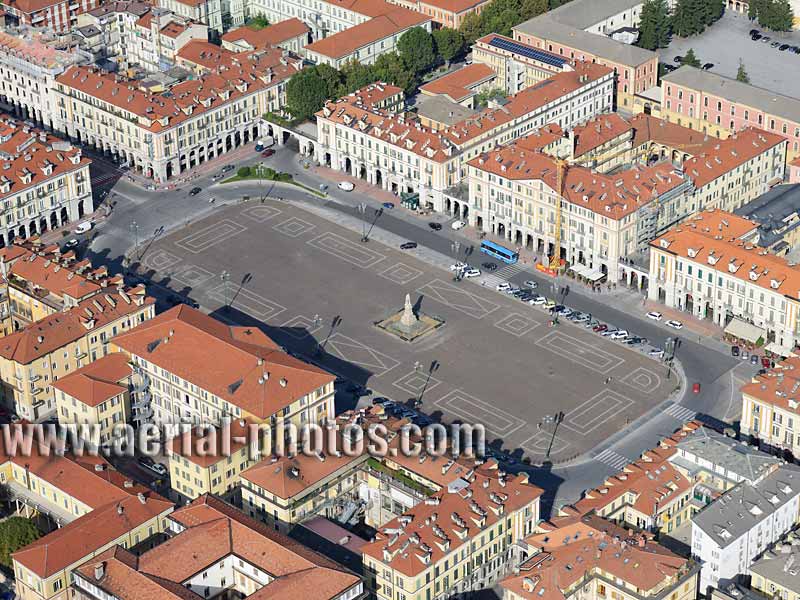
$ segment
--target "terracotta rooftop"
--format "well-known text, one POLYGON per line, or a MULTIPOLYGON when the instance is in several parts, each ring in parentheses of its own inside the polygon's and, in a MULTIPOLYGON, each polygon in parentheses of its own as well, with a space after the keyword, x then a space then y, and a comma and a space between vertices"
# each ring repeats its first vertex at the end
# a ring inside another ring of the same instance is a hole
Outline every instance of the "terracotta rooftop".
POLYGON ((62 303, 66 296, 76 300, 81 300, 98 293, 106 282, 102 278, 95 282, 86 278, 91 272, 91 263, 77 263, 65 261, 62 256, 60 249, 53 253, 45 252, 41 255, 37 252, 23 248, 24 252, 23 256, 17 256, 15 261, 8 270, 10 274, 27 283, 32 288, 28 291, 35 294, 35 290, 45 291, 59 298, 62 303))
POLYGON ((362 546, 362 553, 391 568, 411 577, 421 573, 437 562, 466 544, 482 531, 512 513, 536 502, 542 493, 541 489, 528 483, 527 474, 493 479, 472 471, 442 490, 381 527, 374 541, 362 546))
POLYGON ((800 299, 800 267, 791 263, 784 258, 770 253, 753 243, 752 235, 756 230, 759 224, 734 214, 714 209, 700 212, 650 242, 651 246, 697 263, 740 280, 793 299, 800 299))
POLYGON ((633 145, 634 149, 648 142, 652 142, 693 155, 707 146, 711 140, 717 140, 701 132, 653 116, 640 113, 631 118, 630 123, 634 131, 633 145))
POLYGON ((319 368, 286 354, 275 343, 259 330, 251 327, 231 327, 184 304, 167 311, 140 325, 135 329, 114 338, 114 343, 121 348, 167 370, 261 419, 267 418, 302 397, 333 381, 335 377, 319 368))
POLYGON ((752 380, 741 387, 741 394, 750 396, 770 405, 780 408, 785 411, 800 415, 800 371, 800 357, 790 357, 781 361, 772 369, 761 375, 754 376, 752 380))
POLYGON ((656 596, 666 589, 677 585, 681 575, 688 575, 693 565, 690 561, 675 554, 653 541, 645 534, 633 534, 610 522, 595 516, 561 518, 554 529, 528 537, 525 541, 539 551, 520 566, 519 574, 508 577, 499 583, 502 587, 523 599, 538 600, 562 600, 572 595, 574 586, 594 577, 611 577, 637 591, 643 597, 656 596))
POLYGON ((132 374, 132 369, 125 354, 121 353, 113 353, 99 359, 78 370, 63 377, 52 383, 54 388, 89 406, 94 407, 107 400, 124 392, 128 389, 127 385, 120 383, 132 374))
POLYGON ((460 102, 472 95, 478 86, 496 77, 494 70, 484 63, 473 63, 420 86, 420 92, 430 95, 446 95, 455 102, 460 102))
POLYGON ((62 571, 72 565, 83 561, 110 543, 138 527, 162 514, 172 511, 173 504, 153 492, 144 492, 141 496, 129 495, 99 507, 12 554, 13 559, 43 579, 62 571))
POLYGON ((457 14, 471 9, 482 4, 490 2, 487 0, 417 0, 418 4, 433 7, 443 11, 452 12, 457 14))
POLYGON ((26 327, 5 337, 0 340, 0 356, 21 364, 27 364, 87 335, 88 331, 98 328, 141 310, 144 306, 155 304, 155 298, 147 297, 143 285, 126 291, 110 291, 86 299, 67 311, 53 314, 30 324, 26 327))
POLYGON ((786 144, 785 138, 780 135, 767 132, 763 130, 754 128, 746 128, 735 133, 725 140, 714 139, 709 141, 705 148, 699 150, 694 156, 683 163, 685 175, 693 180, 696 188, 700 188, 721 176, 732 171, 737 167, 744 164, 763 153, 781 144, 786 144))
POLYGON ((391 5, 391 8, 367 21, 314 42, 304 47, 306 51, 337 59, 350 55, 359 49, 373 43, 399 34, 410 28, 430 21, 430 17, 414 11, 398 6, 391 5))
POLYGON ((310 29, 304 22, 297 18, 291 18, 257 30, 247 26, 240 27, 230 30, 221 37, 223 41, 232 43, 245 42, 253 49, 265 49, 271 46, 279 46, 284 42, 309 33, 310 29))
POLYGON ((65 86, 67 92, 71 88, 114 106, 138 118, 138 125, 151 131, 158 132, 175 126, 193 116, 235 101, 258 90, 274 86, 290 77, 302 68, 302 61, 298 59, 287 60, 281 50, 248 52, 236 54, 199 40, 192 40, 179 51, 178 56, 202 65, 209 71, 196 78, 186 80, 175 85, 165 92, 155 93, 140 89, 137 82, 90 67, 72 67, 57 78, 57 82, 65 86))
MULTIPOLYGON (((648 167, 637 165, 612 175, 598 173, 581 166, 566 167, 562 185, 562 196, 574 205, 587 208, 597 214, 616 220, 621 219, 652 201, 657 195, 673 189, 686 181, 670 163, 664 162, 648 167)), ((558 187, 556 163, 553 158, 537 151, 526 150, 519 142, 484 153, 468 162, 470 167, 511 180, 543 180, 553 191, 558 187)))
POLYGON ((63 176, 67 173, 78 170, 91 164, 91 160, 82 156, 81 150, 68 142, 39 130, 31 128, 24 124, 7 119, 0 121, 0 200, 17 195, 26 190, 63 176))
POLYGON ((573 129, 574 139, 574 156, 579 157, 631 131, 633 126, 616 113, 604 113, 573 129))
POLYGON ((213 497, 205 494, 169 517, 184 526, 185 530, 139 557, 137 569, 142 574, 179 583, 231 556, 236 556, 268 574, 274 579, 248 597, 260 600, 275 598, 303 598, 307 600, 325 600, 336 597, 359 583, 359 578, 298 542, 250 518, 237 509, 213 497))
POLYGON ((360 131, 371 137, 381 139, 404 149, 438 162, 445 162, 477 138, 485 137, 487 133, 534 112, 563 95, 571 93, 611 73, 611 69, 595 63, 577 62, 574 71, 559 73, 544 81, 507 98, 503 105, 496 108, 488 108, 452 126, 434 131, 403 115, 390 115, 384 111, 372 109, 360 103, 351 95, 329 103, 316 116, 360 131))

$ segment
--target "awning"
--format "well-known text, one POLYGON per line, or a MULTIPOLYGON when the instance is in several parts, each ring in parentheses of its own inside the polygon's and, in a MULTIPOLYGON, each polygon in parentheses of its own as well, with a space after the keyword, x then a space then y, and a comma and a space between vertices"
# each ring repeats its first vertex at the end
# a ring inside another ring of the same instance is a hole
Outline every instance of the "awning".
POLYGON ((794 352, 793 348, 786 347, 781 345, 776 342, 772 342, 766 345, 765 350, 773 354, 778 355, 784 358, 788 357, 794 352))
POLYGON ((592 282, 597 281, 605 277, 606 274, 598 270, 593 269, 583 275, 592 282))
POLYGON ((755 343, 761 338, 765 338, 765 330, 761 328, 737 318, 734 318, 725 328, 724 333, 735 337, 735 338, 755 343))
POLYGON ((589 270, 587 266, 577 263, 570 266, 569 270, 580 276, 585 276, 589 270))

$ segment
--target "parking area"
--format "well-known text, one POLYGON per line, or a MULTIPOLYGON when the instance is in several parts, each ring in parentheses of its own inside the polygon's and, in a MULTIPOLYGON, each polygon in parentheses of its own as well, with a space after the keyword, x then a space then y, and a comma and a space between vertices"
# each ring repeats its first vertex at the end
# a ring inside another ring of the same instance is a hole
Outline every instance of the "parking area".
MULTIPOLYGON (((361 243, 357 234, 293 205, 272 201, 227 207, 152 244, 144 254, 140 271, 200 303, 203 309, 230 321, 257 326, 293 352, 312 358, 336 374, 369 387, 376 394, 403 403, 423 394, 422 411, 446 422, 455 420, 486 425, 490 441, 501 439, 505 450, 540 461, 550 445, 552 459, 563 460, 587 451, 626 424, 663 401, 675 387, 675 379, 667 380, 664 366, 642 353, 566 320, 552 327, 550 315, 541 307, 531 306, 470 281, 454 281, 451 274, 417 259, 418 250, 406 252, 373 241, 361 243), (373 325, 402 308, 407 293, 418 311, 446 320, 444 327, 410 344, 386 333, 373 325), (555 435, 549 415, 565 413, 555 435), (219 278, 223 271, 231 273, 228 282, 219 278)), ((343 396, 337 410, 350 409, 353 400, 343 396)))
POLYGON ((752 41, 749 34, 752 29, 761 29, 756 22, 752 22, 744 15, 735 14, 729 11, 721 19, 701 35, 689 38, 674 37, 669 47, 660 51, 661 61, 675 66, 674 57, 684 55, 691 47, 702 64, 713 63, 712 72, 735 79, 741 58, 752 84, 779 93, 794 97, 800 97, 800 89, 797 84, 797 79, 800 74, 800 55, 788 50, 782 51, 770 45, 774 42, 800 47, 800 31, 782 33, 762 32, 771 39, 765 43, 761 41, 752 41))

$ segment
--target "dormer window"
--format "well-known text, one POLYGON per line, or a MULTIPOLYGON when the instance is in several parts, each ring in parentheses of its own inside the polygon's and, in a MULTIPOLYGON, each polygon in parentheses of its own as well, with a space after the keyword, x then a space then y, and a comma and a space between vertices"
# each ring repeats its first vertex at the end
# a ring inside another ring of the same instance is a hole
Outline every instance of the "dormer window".
POLYGON ((728 265, 728 269, 730 273, 735 273, 739 270, 739 265, 737 265, 735 261, 732 260, 728 265))
POLYGON ((694 258, 696 257, 698 253, 698 249, 692 248, 691 247, 687 249, 687 253, 690 258, 694 258))
POLYGON ((760 275, 757 271, 753 270, 752 269, 749 273, 749 279, 752 281, 757 281, 760 275))
POLYGON ((670 246, 670 242, 666 239, 664 239, 662 238, 659 242, 660 247, 666 249, 670 246))
POLYGON ((770 284, 771 288, 774 289, 778 289, 781 284, 781 282, 775 279, 771 279, 770 284))
POLYGON ((714 254, 709 254, 707 258, 707 261, 709 265, 715 265, 718 261, 720 257, 714 254))

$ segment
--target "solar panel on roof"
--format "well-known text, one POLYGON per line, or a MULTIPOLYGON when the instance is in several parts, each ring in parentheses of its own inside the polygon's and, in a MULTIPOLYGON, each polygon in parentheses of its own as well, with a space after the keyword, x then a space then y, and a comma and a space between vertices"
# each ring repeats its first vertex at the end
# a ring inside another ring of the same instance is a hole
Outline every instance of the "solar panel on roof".
POLYGON ((530 58, 555 67, 562 67, 568 60, 550 53, 506 39, 498 37, 494 37, 489 43, 489 45, 523 56, 530 58))

